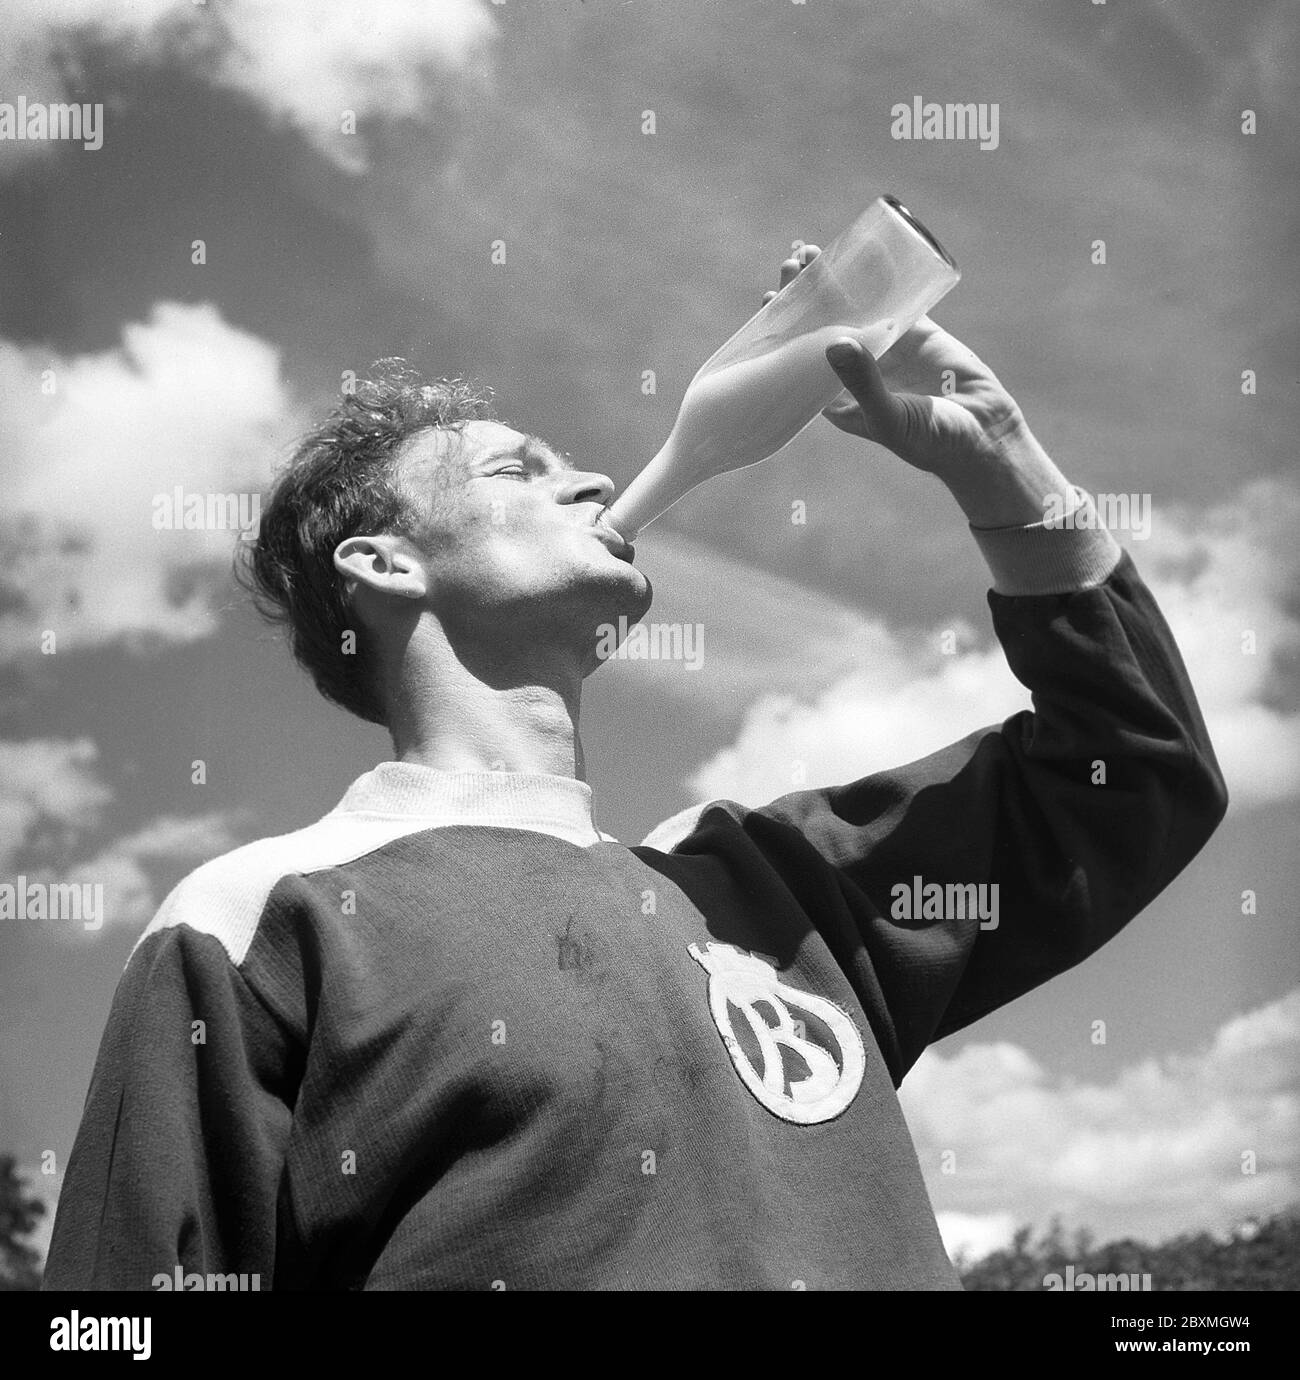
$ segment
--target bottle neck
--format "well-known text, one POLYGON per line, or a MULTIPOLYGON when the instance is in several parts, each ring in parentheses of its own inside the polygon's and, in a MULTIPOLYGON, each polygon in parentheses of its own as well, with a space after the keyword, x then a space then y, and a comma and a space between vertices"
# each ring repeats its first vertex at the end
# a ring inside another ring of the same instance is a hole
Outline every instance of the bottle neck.
POLYGON ((606 519, 629 541, 633 541, 640 532, 705 477, 686 474, 680 464, 675 429, 661 448, 608 509, 606 519))

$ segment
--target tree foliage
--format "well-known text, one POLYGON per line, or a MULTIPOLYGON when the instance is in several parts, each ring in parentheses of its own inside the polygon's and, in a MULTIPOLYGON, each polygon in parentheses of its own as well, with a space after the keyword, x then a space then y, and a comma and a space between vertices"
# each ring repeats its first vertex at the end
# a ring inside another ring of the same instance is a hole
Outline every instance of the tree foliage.
POLYGON ((1151 1275, 1151 1291, 1255 1290, 1293 1291, 1300 1287, 1300 1205, 1294 1205, 1263 1221, 1252 1219, 1238 1227, 1226 1242, 1205 1232, 1180 1235, 1156 1246, 1126 1238, 1097 1245, 1088 1231, 1079 1231, 1069 1240, 1056 1219, 1036 1243, 1031 1241, 1031 1228, 1020 1228, 1009 1246, 972 1264, 957 1262, 965 1288, 974 1291, 1043 1291, 1048 1274, 1064 1275, 1071 1264, 1076 1275, 1151 1275))
POLYGON ((17 1170, 15 1158, 11 1155, 0 1155, 0 1291, 35 1290, 40 1284, 40 1255, 28 1240, 46 1210, 44 1203, 32 1195, 17 1170))

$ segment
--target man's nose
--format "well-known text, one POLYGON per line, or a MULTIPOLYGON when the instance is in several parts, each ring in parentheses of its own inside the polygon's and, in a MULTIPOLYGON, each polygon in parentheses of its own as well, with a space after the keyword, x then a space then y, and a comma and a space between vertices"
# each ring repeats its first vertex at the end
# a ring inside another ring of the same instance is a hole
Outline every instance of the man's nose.
POLYGON ((565 475, 557 492, 557 501, 570 504, 593 501, 605 506, 612 500, 615 489, 614 483, 607 475, 591 472, 572 472, 565 475))

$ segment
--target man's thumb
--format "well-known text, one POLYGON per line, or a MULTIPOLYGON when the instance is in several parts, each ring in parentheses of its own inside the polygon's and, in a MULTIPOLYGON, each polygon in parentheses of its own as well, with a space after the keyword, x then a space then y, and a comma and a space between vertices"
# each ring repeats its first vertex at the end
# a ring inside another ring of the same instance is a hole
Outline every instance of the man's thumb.
POLYGON ((898 404, 886 385, 873 356, 862 342, 847 335, 832 342, 826 349, 825 357, 840 379, 859 405, 874 439, 887 434, 896 418, 898 404))
POLYGON ((858 365, 863 348, 860 343, 850 337, 846 336, 833 342, 826 350, 826 358, 841 376, 858 365))

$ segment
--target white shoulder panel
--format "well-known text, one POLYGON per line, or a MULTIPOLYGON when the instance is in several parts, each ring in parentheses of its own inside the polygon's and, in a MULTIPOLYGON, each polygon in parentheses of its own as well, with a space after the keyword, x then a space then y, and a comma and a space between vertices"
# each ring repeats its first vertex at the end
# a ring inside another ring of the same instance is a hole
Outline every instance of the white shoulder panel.
POLYGON ((667 853, 671 851, 695 830, 702 814, 714 802, 706 801, 688 807, 658 824, 642 841, 642 845, 667 853))
POLYGON ((417 817, 367 817, 354 814, 332 814, 297 831, 252 842, 203 864, 181 880, 168 895, 131 952, 151 934, 181 924, 219 939, 233 964, 238 966, 247 954, 267 899, 278 881, 285 876, 306 874, 352 861, 400 837, 429 827, 430 821, 417 817))

